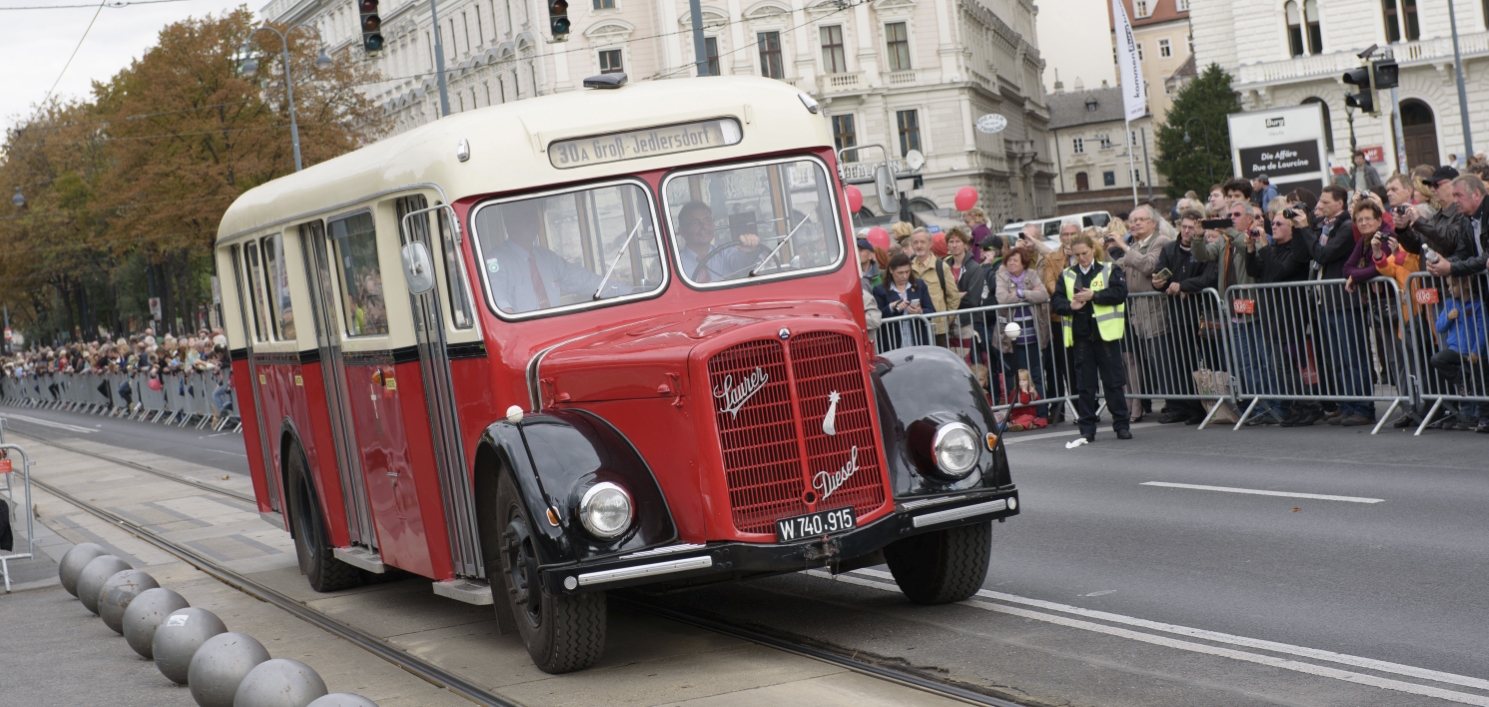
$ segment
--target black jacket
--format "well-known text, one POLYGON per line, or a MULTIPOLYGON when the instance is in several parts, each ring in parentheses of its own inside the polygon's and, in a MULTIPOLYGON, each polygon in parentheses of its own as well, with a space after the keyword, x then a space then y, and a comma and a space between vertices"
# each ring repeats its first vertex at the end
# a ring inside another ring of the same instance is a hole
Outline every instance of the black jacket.
POLYGON ((1160 272, 1166 269, 1172 274, 1167 282, 1161 283, 1160 289, 1166 289, 1171 282, 1178 282, 1182 293, 1196 293, 1216 286, 1218 279, 1216 264, 1197 260, 1191 250, 1182 247, 1181 240, 1175 239, 1163 247, 1160 253, 1155 272, 1160 272))
POLYGON ((1311 256, 1308 244, 1317 241, 1317 236, 1309 229, 1294 228, 1292 240, 1285 244, 1274 244, 1258 249, 1253 257, 1247 260, 1248 273, 1262 283, 1292 282, 1305 280, 1309 272, 1311 256))
POLYGON ((1103 271, 1107 272, 1106 287, 1094 293, 1091 302, 1079 309, 1072 309, 1070 298, 1074 294, 1073 290, 1067 294, 1063 271, 1050 300, 1053 311, 1060 315, 1073 317, 1072 332, 1075 340, 1099 341, 1099 333, 1093 320, 1091 304, 1112 306, 1124 304, 1128 293, 1127 283, 1122 269, 1109 263, 1094 262, 1089 272, 1083 274, 1077 264, 1067 268, 1067 272, 1073 270, 1076 275, 1075 289, 1087 288, 1094 277, 1103 271))
POLYGON ((1322 270, 1322 279, 1344 279, 1343 267, 1354 249, 1353 225, 1348 215, 1342 213, 1338 218, 1333 229, 1325 235, 1321 221, 1319 232, 1307 240, 1312 259, 1317 269, 1322 270))
MULTIPOLYGON (((997 303, 990 297, 985 300, 983 296, 984 288, 992 271, 973 259, 969 252, 964 258, 960 274, 956 281, 956 288, 965 293, 962 298, 958 309, 970 309, 995 304, 997 303)), ((944 271, 949 275, 954 267, 948 257, 944 261, 944 271)))
POLYGON ((1486 272, 1486 258, 1489 258, 1489 196, 1481 202, 1480 208, 1468 219, 1468 227, 1464 230, 1468 238, 1466 244, 1461 245, 1449 259, 1452 266, 1451 274, 1455 276, 1467 276, 1486 272), (1475 240, 1473 230, 1477 223, 1479 234, 1475 240))
MULTIPOLYGON (((1450 205, 1429 217, 1415 219, 1410 228, 1398 229, 1397 240, 1407 252, 1420 255, 1424 245, 1441 255, 1450 259, 1471 257, 1474 253, 1473 230, 1469 217, 1459 213, 1456 205, 1450 205)), ((1479 215, 1482 219, 1483 206, 1479 215)))

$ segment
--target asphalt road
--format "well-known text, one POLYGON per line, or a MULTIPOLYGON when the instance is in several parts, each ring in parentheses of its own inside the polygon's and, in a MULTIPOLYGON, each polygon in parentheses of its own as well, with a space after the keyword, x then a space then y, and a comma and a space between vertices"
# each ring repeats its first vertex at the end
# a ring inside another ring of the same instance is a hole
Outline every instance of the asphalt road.
MULTIPOLYGON (((1327 427, 1199 430, 1151 423, 1137 426, 1134 441, 1119 441, 1104 429, 1095 444, 1065 450, 1076 429, 1069 425, 1011 438, 1008 449, 1023 503, 1022 514, 994 527, 992 566, 980 596, 956 606, 916 607, 904 600, 882 567, 829 578, 824 573, 798 574, 670 596, 667 601, 771 632, 811 638, 827 646, 908 666, 1034 705, 1390 705, 1489 704, 1489 596, 1482 589, 1489 564, 1489 534, 1482 509, 1489 506, 1489 437, 1463 432, 1408 433, 1327 427)), ((240 438, 68 414, 0 408, 0 414, 96 429, 88 434, 17 419, 8 423, 23 433, 60 438, 84 434, 92 441, 154 451, 233 471, 244 469, 240 438)))
POLYGON ((84 439, 94 443, 145 451, 219 469, 236 474, 249 474, 242 434, 227 432, 217 433, 207 429, 179 428, 145 422, 43 409, 10 407, 0 407, 6 429, 44 440, 84 439))

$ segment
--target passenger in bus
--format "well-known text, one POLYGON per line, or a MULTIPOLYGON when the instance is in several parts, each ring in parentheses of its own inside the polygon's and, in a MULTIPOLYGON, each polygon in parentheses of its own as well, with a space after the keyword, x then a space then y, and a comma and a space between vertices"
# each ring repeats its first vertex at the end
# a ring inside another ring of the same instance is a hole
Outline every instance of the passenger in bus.
POLYGON ((601 286, 602 276, 583 267, 569 262, 552 250, 537 244, 542 218, 542 208, 538 201, 521 201, 502 206, 500 213, 507 239, 494 247, 486 255, 493 296, 497 304, 506 313, 523 313, 560 306, 564 295, 590 297, 601 286))
POLYGON ((688 277, 700 283, 715 282, 743 277, 757 264, 765 253, 761 252, 759 235, 752 233, 744 233, 739 235, 735 244, 723 248, 709 257, 710 252, 714 250, 715 226, 711 208, 706 203, 694 201, 683 206, 678 215, 679 259, 682 272, 688 277), (700 269, 700 263, 705 257, 707 260, 700 269))

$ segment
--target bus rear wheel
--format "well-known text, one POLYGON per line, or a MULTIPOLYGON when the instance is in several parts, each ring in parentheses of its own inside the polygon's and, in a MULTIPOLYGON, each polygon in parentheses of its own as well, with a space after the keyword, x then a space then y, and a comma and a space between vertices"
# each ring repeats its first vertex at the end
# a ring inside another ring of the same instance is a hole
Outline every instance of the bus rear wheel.
POLYGON ((568 595, 551 595, 542 590, 529 518, 511 481, 503 474, 497 491, 498 526, 501 530, 500 549, 501 580, 516 628, 536 666, 548 674, 560 674, 584 669, 596 663, 602 655, 606 638, 607 604, 603 591, 568 595))
POLYGON ((985 522, 920 534, 894 542, 884 548, 885 557, 892 575, 903 593, 914 603, 928 605, 951 603, 969 598, 979 590, 986 577, 990 561, 991 539, 991 522, 985 522))
POLYGON ((332 556, 328 531, 321 513, 317 495, 309 477, 308 467, 302 450, 296 444, 290 451, 287 470, 290 519, 293 529, 294 542, 301 572, 306 576, 311 588, 318 592, 330 592, 360 586, 362 579, 360 570, 339 560, 332 556))

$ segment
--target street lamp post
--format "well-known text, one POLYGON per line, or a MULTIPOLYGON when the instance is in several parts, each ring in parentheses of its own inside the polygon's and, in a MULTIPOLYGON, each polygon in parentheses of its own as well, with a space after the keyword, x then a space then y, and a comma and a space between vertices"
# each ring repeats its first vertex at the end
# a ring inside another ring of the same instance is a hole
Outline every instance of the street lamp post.
MULTIPOLYGON (((1211 148, 1207 125, 1201 120, 1201 125, 1205 139, 1206 157, 1206 163, 1207 169, 1211 183, 1214 183, 1215 179, 1213 175, 1213 161, 1210 154, 1211 148)), ((1190 123, 1197 120, 1200 120, 1200 116, 1194 116, 1185 121, 1184 127, 1184 133, 1183 140, 1187 145, 1192 142, 1188 129, 1190 123)))
MULTIPOLYGON (((309 23, 300 23, 282 32, 271 25, 266 24, 255 29, 252 34, 265 30, 271 31, 281 39, 282 47, 282 57, 285 71, 295 169, 299 171, 303 170, 300 144, 293 92, 293 86, 287 36, 289 32, 305 26, 315 32, 319 40, 319 31, 309 23)), ((331 62, 323 47, 315 62, 316 67, 328 66, 331 62)), ((251 73, 257 70, 257 61, 250 56, 242 67, 245 72, 251 73)))

